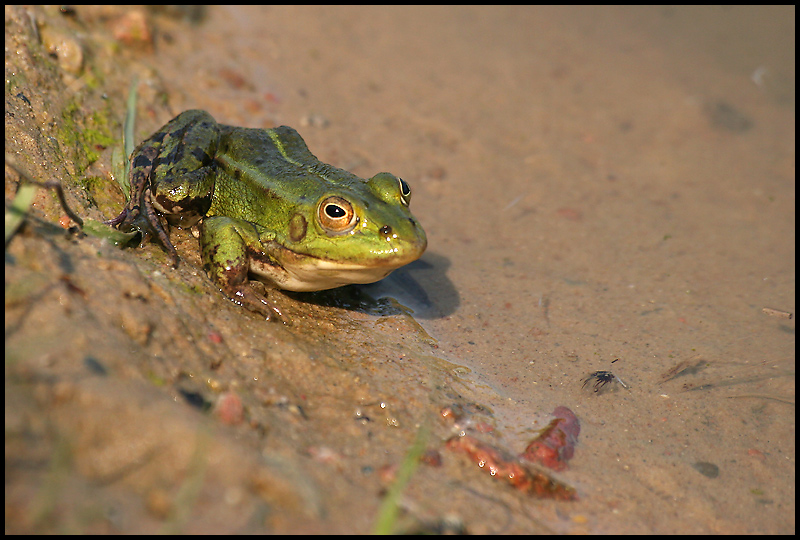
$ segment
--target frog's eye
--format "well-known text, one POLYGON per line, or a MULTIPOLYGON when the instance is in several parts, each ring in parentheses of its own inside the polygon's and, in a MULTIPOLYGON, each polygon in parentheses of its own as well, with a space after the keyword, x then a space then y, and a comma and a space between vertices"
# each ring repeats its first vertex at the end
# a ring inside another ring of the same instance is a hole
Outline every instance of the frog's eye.
POLYGON ((403 179, 389 173, 378 173, 369 180, 368 184, 373 192, 381 199, 391 204, 395 204, 399 203, 405 206, 409 206, 411 195, 411 190, 409 186, 403 179))
POLYGON ((355 226, 358 221, 358 219, 351 203, 341 197, 335 196, 331 196, 322 200, 318 208, 318 215, 319 223, 326 232, 331 235, 340 235, 350 232, 355 226))
POLYGON ((405 204, 408 205, 410 201, 411 194, 411 190, 409 186, 402 178, 398 177, 398 181, 399 181, 402 198, 405 204))

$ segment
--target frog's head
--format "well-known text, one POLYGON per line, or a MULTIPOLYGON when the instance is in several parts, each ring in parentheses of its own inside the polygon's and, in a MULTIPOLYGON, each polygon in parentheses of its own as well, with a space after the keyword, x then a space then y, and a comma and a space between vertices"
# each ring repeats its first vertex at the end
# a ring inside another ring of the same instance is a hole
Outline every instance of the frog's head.
POLYGON ((353 177, 351 181, 338 183, 319 197, 315 204, 290 215, 286 239, 282 243, 280 262, 286 273, 286 281, 278 284, 281 288, 297 291, 323 290, 354 283, 372 283, 385 277, 395 269, 418 259, 426 249, 427 243, 425 232, 409 210, 411 191, 405 180, 388 173, 379 173, 367 181, 353 177))

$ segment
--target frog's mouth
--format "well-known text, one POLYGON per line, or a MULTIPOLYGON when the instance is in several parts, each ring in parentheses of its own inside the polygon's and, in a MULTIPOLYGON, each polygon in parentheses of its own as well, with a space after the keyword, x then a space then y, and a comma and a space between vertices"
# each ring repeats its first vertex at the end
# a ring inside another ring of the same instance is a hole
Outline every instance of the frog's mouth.
POLYGON ((350 284, 364 284, 373 283, 386 277, 394 270, 418 259, 422 252, 390 258, 384 258, 363 263, 356 263, 348 261, 334 261, 294 252, 282 246, 276 251, 271 251, 272 258, 252 257, 250 270, 258 276, 266 278, 281 289, 298 292, 305 292, 326 290, 350 284))

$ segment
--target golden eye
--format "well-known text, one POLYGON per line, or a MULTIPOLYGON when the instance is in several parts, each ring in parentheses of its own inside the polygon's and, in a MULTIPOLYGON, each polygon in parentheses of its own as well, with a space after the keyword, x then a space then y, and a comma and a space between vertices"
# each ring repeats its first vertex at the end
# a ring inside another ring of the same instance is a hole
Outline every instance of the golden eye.
POLYGON ((322 200, 318 208, 318 215, 319 223, 326 232, 331 235, 340 235, 351 231, 359 221, 350 202, 338 196, 331 196, 322 200))

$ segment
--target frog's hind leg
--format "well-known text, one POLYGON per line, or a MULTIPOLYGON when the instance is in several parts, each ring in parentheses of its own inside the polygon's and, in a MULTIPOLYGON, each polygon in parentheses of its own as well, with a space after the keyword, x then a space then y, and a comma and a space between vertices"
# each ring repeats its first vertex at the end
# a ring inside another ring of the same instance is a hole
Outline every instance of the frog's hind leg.
POLYGON ((105 223, 127 232, 135 230, 141 232, 141 245, 145 244, 152 235, 156 236, 169 253, 173 266, 177 266, 179 258, 176 250, 163 226, 160 218, 153 207, 149 182, 149 178, 153 167, 153 161, 159 150, 158 143, 147 144, 143 143, 135 153, 130 172, 131 196, 122 212, 116 217, 105 223))

